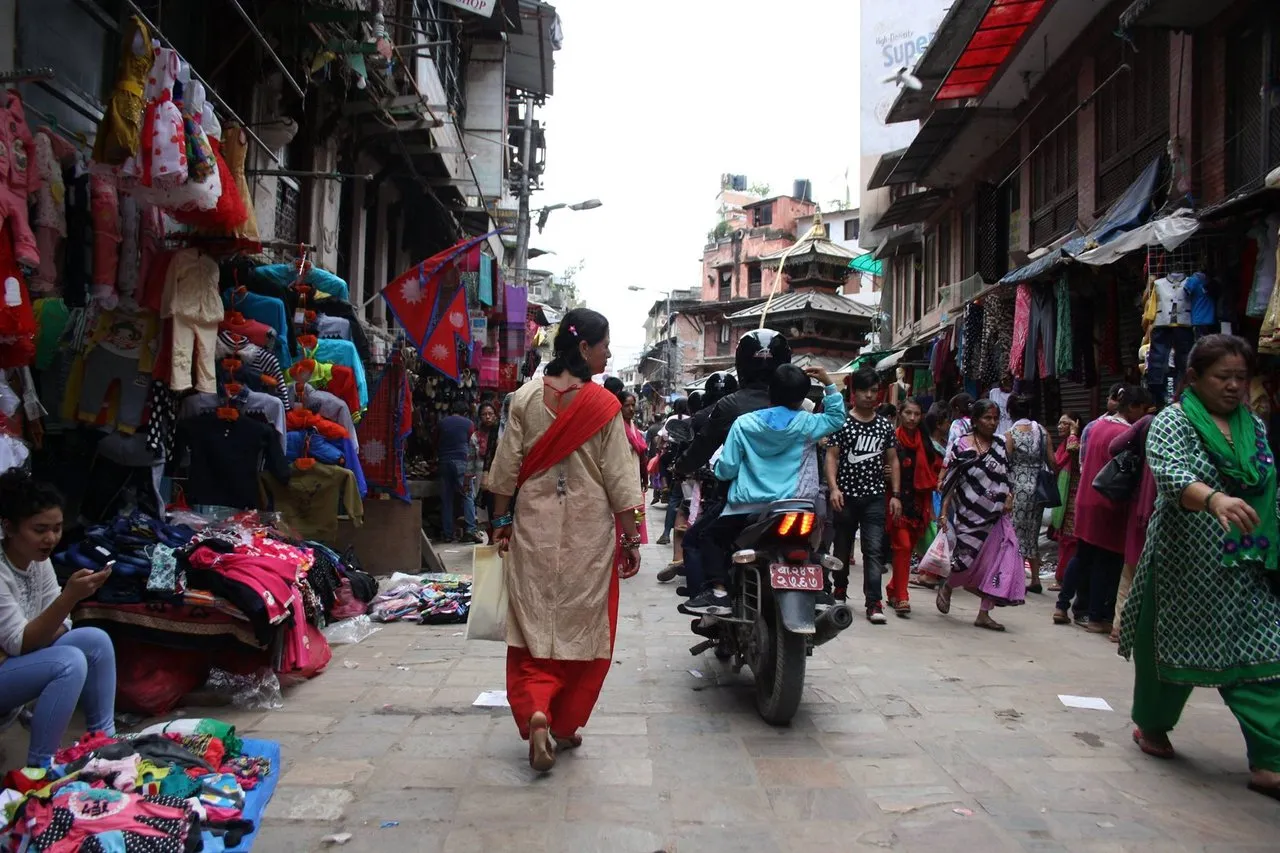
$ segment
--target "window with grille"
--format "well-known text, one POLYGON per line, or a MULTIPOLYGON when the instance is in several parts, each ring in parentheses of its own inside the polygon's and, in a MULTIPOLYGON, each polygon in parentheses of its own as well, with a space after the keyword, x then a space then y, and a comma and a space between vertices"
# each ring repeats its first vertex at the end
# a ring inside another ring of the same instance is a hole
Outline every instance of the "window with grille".
POLYGON ((1168 142, 1170 111, 1170 60, 1169 33, 1158 29, 1138 29, 1133 34, 1132 46, 1119 39, 1112 39, 1106 52, 1099 56, 1096 67, 1096 78, 1103 81, 1126 62, 1131 71, 1120 73, 1099 91, 1097 99, 1097 143, 1098 147, 1097 208, 1101 212, 1121 196, 1152 160, 1163 152, 1168 142))
POLYGON ((1076 110, 1077 100, 1073 87, 1068 86, 1057 99, 1042 106, 1032 124, 1032 145, 1040 145, 1030 159, 1031 195, 1031 242, 1033 247, 1042 246, 1069 232, 1077 219, 1078 183, 1078 147, 1076 110))
POLYGON ((757 263, 752 263, 748 265, 748 297, 753 298, 757 298, 761 296, 762 290, 762 271, 761 264, 757 263))
POLYGON ((276 239, 296 244, 298 240, 299 229, 298 225, 300 196, 297 184, 287 178, 278 178, 275 209, 275 233, 276 239))
POLYGON ((728 269, 723 269, 719 271, 719 278, 718 297, 719 301, 729 301, 732 297, 732 272, 728 269))
POLYGON ((1280 71, 1280 12, 1270 9, 1270 13, 1243 18, 1239 31, 1227 33, 1225 159, 1227 195, 1258 188, 1268 172, 1280 164, 1280 107, 1275 106, 1271 97, 1272 82, 1280 71))

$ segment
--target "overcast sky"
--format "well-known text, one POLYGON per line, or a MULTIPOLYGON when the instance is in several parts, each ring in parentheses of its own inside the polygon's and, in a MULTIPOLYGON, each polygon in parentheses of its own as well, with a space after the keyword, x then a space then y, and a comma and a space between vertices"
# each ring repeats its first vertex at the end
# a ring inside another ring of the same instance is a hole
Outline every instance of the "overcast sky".
POLYGON ((557 271, 580 261, 586 263, 577 281, 587 304, 610 317, 615 371, 633 361, 643 341, 642 323, 649 306, 667 290, 699 287, 701 250, 715 221, 715 200, 721 173, 746 174, 750 182, 770 183, 773 194, 790 194, 794 178, 811 179, 815 198, 825 209, 848 190, 856 206, 858 179, 859 3, 840 0, 779 3, 774 0, 699 0, 668 4, 627 4, 603 0, 561 0, 555 4, 563 22, 564 48, 556 54, 555 92, 538 116, 547 126, 548 147, 544 191, 534 194, 533 206, 600 198, 604 206, 591 211, 554 211, 543 234, 533 233, 531 246, 556 253, 533 260, 530 266, 557 271), (654 289, 654 293, 630 293, 629 284, 654 289))

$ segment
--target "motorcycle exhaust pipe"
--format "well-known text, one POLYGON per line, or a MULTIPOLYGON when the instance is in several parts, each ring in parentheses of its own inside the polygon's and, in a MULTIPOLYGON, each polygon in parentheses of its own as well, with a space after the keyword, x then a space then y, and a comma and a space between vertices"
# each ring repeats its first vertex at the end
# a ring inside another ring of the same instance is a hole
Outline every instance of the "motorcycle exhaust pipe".
POLYGON ((813 643, 815 647, 830 641, 853 624, 854 616, 852 609, 846 604, 836 604, 828 609, 817 618, 814 628, 813 643))

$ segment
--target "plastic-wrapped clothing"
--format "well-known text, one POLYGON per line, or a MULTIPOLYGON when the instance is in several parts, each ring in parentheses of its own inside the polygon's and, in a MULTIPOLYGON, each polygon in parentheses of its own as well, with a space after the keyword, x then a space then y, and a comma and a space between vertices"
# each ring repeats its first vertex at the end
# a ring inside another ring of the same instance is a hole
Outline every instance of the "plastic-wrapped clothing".
POLYGON ((38 191, 40 182, 33 136, 27 124, 21 98, 15 89, 6 94, 0 91, 0 98, 6 99, 0 111, 0 221, 11 225, 11 242, 19 263, 34 269, 39 267, 40 257, 37 241, 31 226, 27 198, 28 193, 38 191))
POLYGON ((120 202, 114 185, 110 179, 100 175, 93 175, 90 182, 90 197, 94 226, 93 260, 91 280, 94 299, 102 307, 108 310, 114 309, 119 301, 116 288, 122 241, 120 202))
POLYGON ((31 282, 33 289, 42 292, 49 292, 56 288, 58 279, 57 261, 60 244, 66 235, 65 200, 65 187, 62 176, 62 167, 55 154, 50 130, 42 129, 35 135, 35 151, 37 168, 40 179, 40 187, 36 194, 35 228, 40 264, 31 282))

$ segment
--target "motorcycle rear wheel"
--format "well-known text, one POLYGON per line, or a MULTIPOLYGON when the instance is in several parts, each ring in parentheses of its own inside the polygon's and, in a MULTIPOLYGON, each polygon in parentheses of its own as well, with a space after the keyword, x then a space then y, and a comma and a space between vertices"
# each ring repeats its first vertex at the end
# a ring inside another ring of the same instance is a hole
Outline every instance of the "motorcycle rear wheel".
POLYGON ((756 691, 756 704, 759 715, 767 723, 780 726, 788 724, 797 712, 802 696, 807 658, 806 637, 788 631, 784 628, 779 614, 775 611, 766 626, 756 625, 768 638, 767 647, 760 648, 753 669, 756 691))

